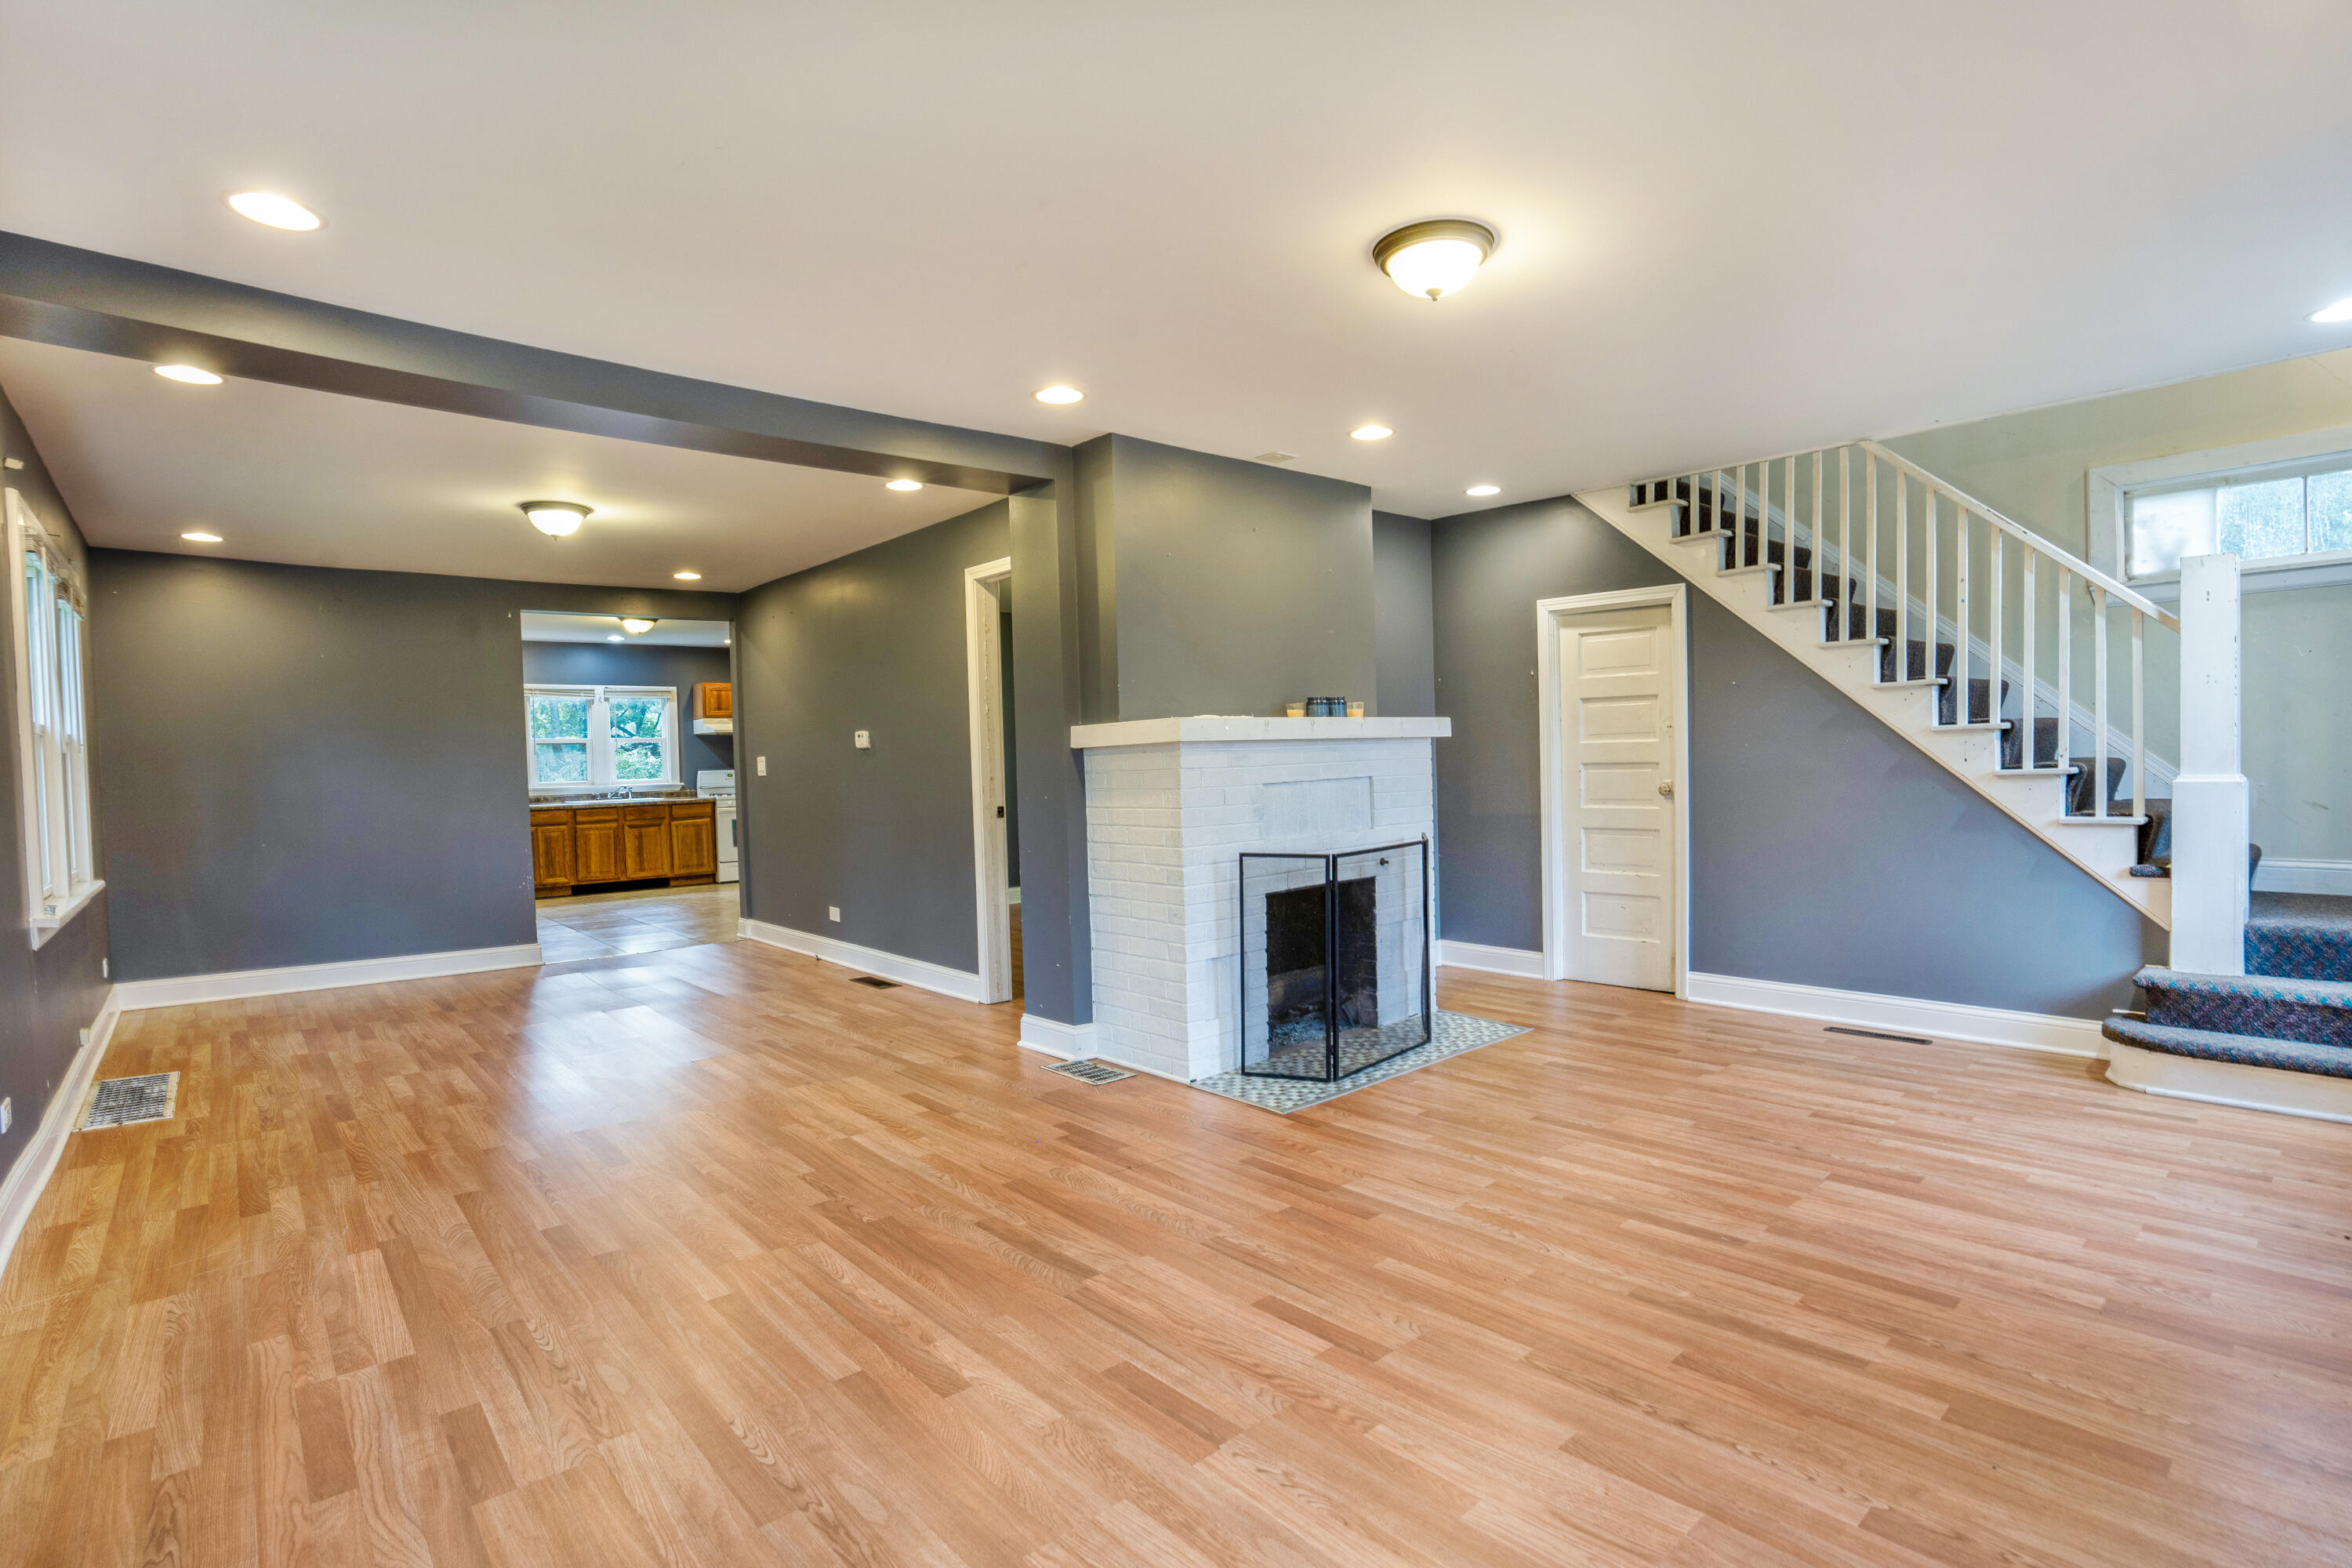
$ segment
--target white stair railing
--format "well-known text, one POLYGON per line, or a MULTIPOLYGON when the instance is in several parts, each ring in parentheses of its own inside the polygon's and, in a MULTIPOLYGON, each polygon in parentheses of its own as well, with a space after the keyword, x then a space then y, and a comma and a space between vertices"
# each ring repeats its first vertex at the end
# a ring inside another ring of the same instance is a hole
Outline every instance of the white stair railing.
POLYGON ((2146 725, 2147 624, 2179 633, 2179 619, 2137 592, 1884 447, 1864 440, 1634 484, 1632 506, 1672 506, 1675 538, 1720 540, 1719 570, 1771 574, 1770 607, 1820 615, 1823 642, 1877 645, 1880 685, 1917 685, 1934 694, 1931 723, 1939 728, 1982 729, 2015 736, 1997 748, 1999 771, 2071 774, 2085 761, 2088 774, 2070 791, 2066 810, 2096 820, 2121 820, 2111 805, 2111 756, 2129 765, 2132 820, 2146 816, 2148 753, 2146 725), (2115 756, 2113 651, 2121 614, 2127 653, 2121 756, 2115 756), (2089 637, 2088 691, 2081 690, 2074 645, 2089 637), (2042 754, 2040 722, 2053 720, 2051 753, 2042 754), (2089 757, 2076 752, 2076 727, 2088 731, 2089 757), (2040 662, 2054 650, 2054 680, 2040 662))

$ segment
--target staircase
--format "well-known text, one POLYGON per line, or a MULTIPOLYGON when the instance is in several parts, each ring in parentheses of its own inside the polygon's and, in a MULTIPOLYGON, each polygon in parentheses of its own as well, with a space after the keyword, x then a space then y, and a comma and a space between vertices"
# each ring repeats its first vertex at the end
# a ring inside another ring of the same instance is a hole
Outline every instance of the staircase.
POLYGON ((2167 797, 2150 795, 2153 760, 2145 750, 2145 658, 2150 625, 2178 634, 2178 619, 2140 595, 1875 443, 1859 442, 1636 483, 1626 492, 1589 492, 1580 501, 1821 675, 2158 925, 2170 928, 2167 797))

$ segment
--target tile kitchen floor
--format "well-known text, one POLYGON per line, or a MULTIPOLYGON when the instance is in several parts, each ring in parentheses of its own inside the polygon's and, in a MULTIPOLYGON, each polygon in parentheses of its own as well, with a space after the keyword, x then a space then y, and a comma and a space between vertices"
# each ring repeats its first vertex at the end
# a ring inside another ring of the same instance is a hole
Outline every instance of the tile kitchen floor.
POLYGON ((537 902, 538 935, 544 961, 552 963, 591 958, 648 952, 698 944, 738 940, 739 883, 724 883, 685 888, 629 890, 546 899, 537 902))

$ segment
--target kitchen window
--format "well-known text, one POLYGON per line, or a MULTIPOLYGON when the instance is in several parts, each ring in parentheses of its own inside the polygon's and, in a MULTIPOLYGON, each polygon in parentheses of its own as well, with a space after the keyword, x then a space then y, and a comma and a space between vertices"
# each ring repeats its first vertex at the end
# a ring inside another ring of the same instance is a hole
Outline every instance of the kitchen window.
POLYGON ((670 688, 533 685, 526 687, 526 726, 530 788, 542 792, 677 784, 677 693, 670 688))
POLYGON ((80 910, 104 885, 97 878, 91 812, 83 654, 86 602, 77 564, 15 489, 5 493, 11 628, 17 675, 15 696, 20 772, 18 785, 32 940, 37 947, 80 910))

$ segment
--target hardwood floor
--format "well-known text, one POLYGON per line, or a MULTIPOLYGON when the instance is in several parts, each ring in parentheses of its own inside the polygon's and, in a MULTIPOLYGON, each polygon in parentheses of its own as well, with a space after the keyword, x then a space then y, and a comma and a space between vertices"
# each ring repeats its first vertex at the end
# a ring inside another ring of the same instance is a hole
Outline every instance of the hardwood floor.
POLYGON ((538 937, 543 957, 551 963, 659 951, 695 944, 736 940, 740 906, 739 883, 720 883, 676 889, 654 889, 574 895, 540 900, 536 904, 538 937))
POLYGON ((175 1121, 76 1136, 0 1289, 0 1558, 8 1563, 1026 1564, 1033 1568, 1376 1564, 2264 1565, 2346 1563, 2352 1516, 2352 1129, 2153 1099, 2105 1085, 2090 1064, 1992 1049, 1906 1047, 1633 993, 1442 973, 1443 1002, 1535 1030, 1287 1120, 1147 1077, 1087 1088, 1013 1048, 1016 1012, 850 984, 849 972, 743 942, 515 972, 129 1015, 105 1068, 185 1073, 175 1121))

